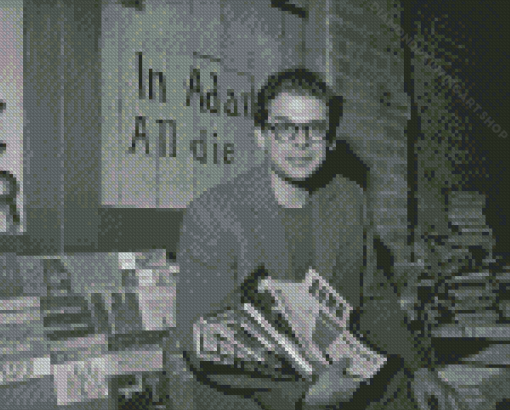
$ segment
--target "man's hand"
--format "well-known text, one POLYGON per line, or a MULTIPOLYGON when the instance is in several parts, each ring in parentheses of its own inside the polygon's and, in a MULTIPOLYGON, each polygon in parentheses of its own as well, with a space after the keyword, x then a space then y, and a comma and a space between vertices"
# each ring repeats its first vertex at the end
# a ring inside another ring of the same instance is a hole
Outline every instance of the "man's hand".
POLYGON ((318 379, 308 390, 305 395, 303 403, 303 409, 319 409, 324 406, 337 404, 341 402, 349 401, 352 396, 359 387, 360 382, 347 375, 345 371, 350 365, 350 359, 345 359, 334 363, 321 374, 318 379))
POLYGON ((306 383, 302 381, 273 381, 273 386, 268 391, 260 392, 256 392, 253 397, 256 403, 264 410, 296 410, 296 404, 300 401, 304 394, 306 383))
POLYGON ((461 399, 452 387, 448 386, 445 382, 440 379, 437 373, 426 369, 421 369, 415 372, 412 387, 414 397, 420 407, 420 410, 464 410, 466 407, 461 400, 461 399))
POLYGON ((274 388, 269 392, 256 393, 254 397, 256 402, 265 410, 292 410, 296 409, 305 410, 316 410, 323 409, 325 406, 337 404, 344 401, 349 401, 352 396, 359 386, 360 382, 345 374, 345 370, 350 366, 350 359, 346 359, 334 363, 319 375, 317 380, 312 384, 300 382, 275 382, 274 388))

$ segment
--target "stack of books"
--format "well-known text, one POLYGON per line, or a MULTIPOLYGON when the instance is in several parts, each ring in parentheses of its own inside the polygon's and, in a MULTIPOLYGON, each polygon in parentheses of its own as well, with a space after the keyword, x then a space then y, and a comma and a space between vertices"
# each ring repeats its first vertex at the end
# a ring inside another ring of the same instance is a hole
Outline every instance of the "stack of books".
POLYGON ((460 192, 452 192, 449 199, 448 212, 449 225, 454 235, 448 240, 463 247, 479 246, 491 251, 494 245, 494 240, 492 231, 487 224, 483 211, 486 205, 486 199, 482 194, 472 191, 464 191, 460 192))
POLYGON ((505 322, 510 322, 510 300, 502 300, 504 301, 500 301, 499 306, 500 312, 501 310, 502 317, 505 322))
POLYGON ((502 271, 497 273, 494 281, 499 288, 498 308, 501 313, 502 321, 507 324, 510 324, 510 265, 503 266, 502 271))
POLYGON ((175 325, 175 306, 177 265, 167 260, 165 250, 149 250, 151 251, 119 253, 119 267, 121 271, 123 292, 112 294, 111 327, 113 334, 124 334, 139 331, 150 331, 167 330, 175 325))
POLYGON ((20 382, 30 378, 42 377, 51 374, 49 351, 44 335, 42 319, 40 312, 40 297, 17 297, 17 298, 0 299, 0 385, 11 383, 20 382))
POLYGON ((95 333, 95 328, 87 299, 82 295, 74 293, 71 286, 71 276, 64 266, 59 258, 52 258, 43 260, 44 278, 44 282, 46 286, 46 295, 41 298, 41 312, 44 325, 45 335, 50 342, 55 341, 64 340, 71 337, 85 337, 95 333))
POLYGON ((483 326, 496 324, 499 320, 499 313, 497 309, 497 293, 492 292, 491 282, 493 275, 487 270, 482 272, 474 272, 467 274, 452 277, 447 283, 447 294, 453 310, 455 323, 467 327, 483 326))

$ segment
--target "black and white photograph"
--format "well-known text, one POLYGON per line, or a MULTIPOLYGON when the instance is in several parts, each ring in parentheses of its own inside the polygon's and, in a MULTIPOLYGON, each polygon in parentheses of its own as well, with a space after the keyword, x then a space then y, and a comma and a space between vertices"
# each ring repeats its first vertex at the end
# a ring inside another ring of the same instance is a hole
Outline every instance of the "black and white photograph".
POLYGON ((412 0, 0 0, 0 347, 0 410, 510 410, 510 168, 509 5, 504 0, 468 1, 412 0))

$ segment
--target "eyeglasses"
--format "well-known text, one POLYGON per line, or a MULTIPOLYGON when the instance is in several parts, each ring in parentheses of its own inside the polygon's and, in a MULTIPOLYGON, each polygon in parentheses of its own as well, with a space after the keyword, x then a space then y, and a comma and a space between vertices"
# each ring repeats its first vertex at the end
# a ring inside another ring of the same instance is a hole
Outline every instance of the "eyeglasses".
POLYGON ((300 129, 304 131, 307 140, 313 143, 320 143, 326 140, 327 130, 327 125, 323 123, 299 124, 283 122, 273 124, 269 124, 268 129, 275 135, 275 139, 284 142, 294 141, 299 132, 300 129))

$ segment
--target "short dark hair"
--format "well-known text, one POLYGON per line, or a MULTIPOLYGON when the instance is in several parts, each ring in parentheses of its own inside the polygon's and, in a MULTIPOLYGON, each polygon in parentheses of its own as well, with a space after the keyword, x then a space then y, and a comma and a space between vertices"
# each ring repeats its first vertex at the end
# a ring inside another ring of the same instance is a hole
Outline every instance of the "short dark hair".
POLYGON ((283 92, 295 92, 299 94, 308 94, 325 102, 328 109, 329 126, 328 129, 328 142, 332 144, 332 140, 336 135, 336 130, 343 112, 343 97, 335 95, 333 91, 321 77, 320 75, 303 67, 298 67, 285 70, 270 76, 257 94, 257 106, 254 115, 254 122, 256 126, 264 130, 268 119, 270 102, 283 92))

